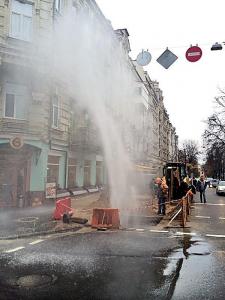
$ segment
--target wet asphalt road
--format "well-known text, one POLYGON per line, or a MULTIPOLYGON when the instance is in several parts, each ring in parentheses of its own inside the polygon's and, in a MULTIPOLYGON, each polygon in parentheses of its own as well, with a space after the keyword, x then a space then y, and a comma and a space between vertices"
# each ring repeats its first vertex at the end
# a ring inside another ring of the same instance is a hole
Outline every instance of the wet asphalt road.
POLYGON ((25 234, 31 234, 37 232, 41 232, 49 230, 54 229, 57 224, 57 222, 52 219, 52 213, 55 207, 51 205, 41 207, 31 208, 23 208, 17 209, 19 208, 8 210, 0 210, 0 239, 3 239, 7 237, 19 236, 25 234))
POLYGON ((161 226, 137 228, 140 230, 114 232, 70 233, 45 237, 41 239, 36 238, 16 241, 1 241, 0 246, 0 299, 116 299, 224 299, 225 291, 225 218, 225 201, 225 197, 219 197, 214 194, 215 190, 208 190, 208 204, 204 205, 195 203, 189 227, 183 230, 176 228, 163 232, 161 226), (151 230, 160 230, 157 233, 151 230))

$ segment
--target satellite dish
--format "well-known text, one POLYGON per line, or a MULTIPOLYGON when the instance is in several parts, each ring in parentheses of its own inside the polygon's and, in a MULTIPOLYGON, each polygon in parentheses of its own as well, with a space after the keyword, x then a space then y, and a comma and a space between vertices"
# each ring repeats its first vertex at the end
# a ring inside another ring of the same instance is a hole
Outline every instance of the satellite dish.
POLYGON ((149 64, 151 60, 152 56, 151 55, 148 51, 145 51, 141 50, 143 51, 139 53, 136 60, 138 64, 138 65, 143 66, 145 66, 149 64))

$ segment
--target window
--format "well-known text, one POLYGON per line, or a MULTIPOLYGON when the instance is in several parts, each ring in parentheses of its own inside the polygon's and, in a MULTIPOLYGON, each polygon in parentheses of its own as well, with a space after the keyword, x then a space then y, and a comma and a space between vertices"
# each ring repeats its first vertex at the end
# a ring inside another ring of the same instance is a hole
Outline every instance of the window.
POLYGON ((55 7, 55 11, 58 13, 62 13, 63 9, 63 0, 55 0, 54 5, 55 7))
POLYGON ((48 157, 48 161, 47 178, 47 182, 51 183, 56 182, 54 183, 58 184, 59 170, 60 158, 59 156, 55 156, 49 155, 48 157))
POLYGON ((15 0, 12 0, 11 17, 11 22, 10 35, 11 37, 26 41, 31 41, 32 37, 32 28, 33 24, 32 23, 32 6, 31 4, 23 3, 20 2, 15 0))
POLYGON ((26 86, 21 85, 7 82, 5 86, 5 102, 4 113, 4 117, 20 119, 25 120, 27 116, 28 101, 29 97, 28 91, 26 86))
POLYGON ((99 186, 103 184, 102 179, 102 175, 103 169, 102 162, 100 161, 96 161, 96 185, 99 186))
POLYGON ((15 116, 14 117, 15 111, 15 95, 11 94, 6 94, 5 109, 5 117, 9 117, 14 118, 15 116))
POLYGON ((75 159, 69 158, 68 165, 68 187, 71 188, 75 187, 76 185, 77 178, 76 178, 77 162, 75 159))
POLYGON ((85 161, 84 166, 84 186, 87 187, 91 185, 91 161, 85 161))
POLYGON ((73 0, 72 5, 72 11, 75 16, 77 13, 77 5, 75 0, 73 0))
POLYGON ((54 96, 52 102, 52 127, 54 128, 58 128, 59 126, 59 101, 57 96, 54 96))

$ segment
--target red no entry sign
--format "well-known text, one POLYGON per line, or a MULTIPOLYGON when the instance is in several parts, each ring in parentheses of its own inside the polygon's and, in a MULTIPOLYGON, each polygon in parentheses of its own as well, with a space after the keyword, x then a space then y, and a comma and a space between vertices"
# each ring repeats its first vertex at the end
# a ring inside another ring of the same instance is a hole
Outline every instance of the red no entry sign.
POLYGON ((196 46, 193 46, 189 48, 186 52, 186 59, 191 62, 195 62, 199 60, 200 59, 202 55, 202 51, 200 47, 196 46))

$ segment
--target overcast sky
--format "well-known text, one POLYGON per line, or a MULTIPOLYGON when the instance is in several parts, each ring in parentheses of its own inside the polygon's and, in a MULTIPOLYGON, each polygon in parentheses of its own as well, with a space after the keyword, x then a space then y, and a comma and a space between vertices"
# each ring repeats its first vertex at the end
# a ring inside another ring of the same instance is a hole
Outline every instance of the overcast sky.
POLYGON ((131 55, 132 59, 136 59, 137 54, 143 49, 148 49, 152 56, 152 60, 146 68, 151 78, 158 81, 163 92, 165 105, 173 124, 176 128, 181 143, 184 139, 193 139, 198 140, 201 144, 201 136, 204 130, 205 125, 203 122, 213 111, 215 104, 213 100, 218 93, 218 87, 225 88, 225 45, 223 50, 219 51, 210 51, 211 45, 216 42, 225 42, 225 0, 190 0, 188 1, 180 0, 96 0, 106 18, 110 20, 114 29, 123 28, 127 28, 130 35, 131 55), (167 70, 155 61, 167 47, 178 56, 178 60, 167 70), (188 62, 185 57, 185 53, 191 44, 194 45, 198 44, 201 48, 203 52, 203 56, 198 62, 192 63, 188 62))

